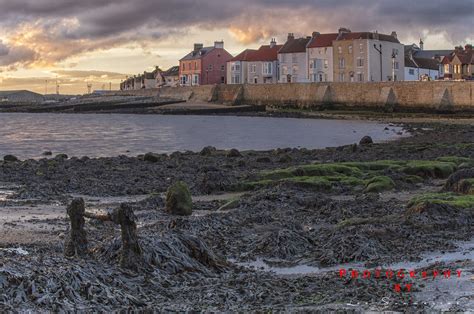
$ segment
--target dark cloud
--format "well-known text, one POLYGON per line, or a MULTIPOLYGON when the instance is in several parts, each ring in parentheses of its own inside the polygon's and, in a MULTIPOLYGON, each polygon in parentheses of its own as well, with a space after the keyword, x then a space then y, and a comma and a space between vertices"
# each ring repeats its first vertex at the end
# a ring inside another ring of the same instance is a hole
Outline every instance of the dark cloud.
MULTIPOLYGON (((21 0, 0 0, 0 27, 14 32, 25 25, 41 30, 41 38, 48 48, 53 47, 57 49, 56 42, 67 44, 74 48, 65 49, 68 54, 76 54, 97 49, 106 49, 126 42, 153 41, 182 32, 191 27, 200 27, 204 29, 230 29, 242 42, 249 43, 272 36, 283 38, 285 32, 291 31, 296 33, 309 34, 314 30, 325 32, 335 31, 341 26, 349 27, 353 30, 363 30, 389 32, 396 29, 401 39, 419 36, 423 33, 437 34, 443 32, 454 44, 473 37, 474 22, 474 0, 381 0, 236 0, 230 1, 216 0, 21 0)), ((61 60, 68 56, 65 54, 55 54, 50 61, 61 60)), ((42 59, 46 53, 35 51, 42 59)), ((0 53, 6 49, 0 44, 0 53)))

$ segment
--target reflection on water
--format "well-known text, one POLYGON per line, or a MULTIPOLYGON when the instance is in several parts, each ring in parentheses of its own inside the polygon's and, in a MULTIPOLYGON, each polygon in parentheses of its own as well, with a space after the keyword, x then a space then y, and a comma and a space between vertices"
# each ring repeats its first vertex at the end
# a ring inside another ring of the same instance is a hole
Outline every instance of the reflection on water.
POLYGON ((339 146, 358 142, 364 135, 369 135, 377 142, 396 138, 400 128, 392 127, 388 130, 383 129, 388 125, 366 121, 347 121, 304 119, 248 117, 218 116, 177 116, 110 114, 105 115, 93 114, 76 115, 68 114, 32 114, 0 113, 0 155, 13 154, 21 158, 39 158, 44 151, 51 151, 55 154, 65 153, 71 156, 88 156, 93 157, 125 155, 136 155, 152 151, 158 153, 167 153, 186 150, 197 151, 209 145, 222 149, 236 148, 240 150, 265 150, 290 147, 320 148, 339 146))

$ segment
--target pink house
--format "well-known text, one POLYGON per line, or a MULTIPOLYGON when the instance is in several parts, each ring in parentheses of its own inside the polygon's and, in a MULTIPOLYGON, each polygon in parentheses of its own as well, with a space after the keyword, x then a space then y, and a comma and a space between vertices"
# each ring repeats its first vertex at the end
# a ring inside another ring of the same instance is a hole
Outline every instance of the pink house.
POLYGON ((179 72, 180 82, 181 86, 207 85, 218 84, 226 84, 226 64, 233 56, 224 49, 224 42, 220 42, 215 42, 214 47, 205 47, 201 44, 194 44, 194 50, 180 60, 179 72))

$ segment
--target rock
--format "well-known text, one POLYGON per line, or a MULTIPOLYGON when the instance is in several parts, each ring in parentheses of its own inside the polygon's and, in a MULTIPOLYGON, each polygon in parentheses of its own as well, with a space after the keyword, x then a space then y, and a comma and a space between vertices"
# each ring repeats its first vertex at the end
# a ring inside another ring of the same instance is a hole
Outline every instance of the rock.
POLYGON ((53 155, 51 151, 45 151, 45 153, 44 151, 42 155, 45 156, 52 156, 53 155))
POLYGON ((227 153, 227 157, 231 158, 242 157, 241 153, 236 149, 232 149, 227 153))
POLYGON ((272 162, 270 158, 268 157, 260 157, 256 159, 256 162, 261 163, 270 163, 272 162))
POLYGON ((152 153, 148 153, 144 155, 143 160, 146 161, 155 163, 160 161, 160 156, 156 154, 152 153))
POLYGON ((293 160, 291 156, 287 154, 285 154, 281 156, 279 160, 280 163, 288 163, 292 161, 293 160))
POLYGON ((368 145, 373 144, 373 141, 371 137, 369 136, 364 136, 360 141, 359 145, 368 145))
POLYGON ((4 159, 5 162, 14 162, 18 161, 18 158, 16 156, 12 155, 5 155, 3 159, 4 159))
POLYGON ((459 170, 451 175, 448 179, 444 186, 443 191, 448 192, 453 192, 465 194, 469 194, 474 193, 474 167, 469 169, 465 169, 459 170))
POLYGON ((65 160, 69 158, 67 154, 59 154, 55 156, 55 159, 61 160, 65 160))
POLYGON ((213 153, 217 151, 217 149, 215 147, 211 146, 206 146, 208 147, 205 147, 201 150, 200 155, 203 156, 209 156, 213 154, 213 153))
POLYGON ((192 215, 192 199, 190 191, 185 182, 179 181, 169 187, 166 197, 166 211, 174 215, 187 216, 192 215))

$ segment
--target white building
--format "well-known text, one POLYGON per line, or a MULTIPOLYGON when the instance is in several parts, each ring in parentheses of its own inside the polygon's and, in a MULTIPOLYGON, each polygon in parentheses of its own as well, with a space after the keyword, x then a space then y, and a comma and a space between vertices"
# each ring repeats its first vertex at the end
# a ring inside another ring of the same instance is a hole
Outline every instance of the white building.
POLYGON ((308 78, 310 82, 330 82, 334 81, 333 70, 333 41, 337 39, 338 35, 337 33, 327 34, 322 34, 315 32, 312 38, 307 45, 307 48, 308 78))
POLYGON ((278 54, 278 58, 280 69, 280 76, 279 83, 300 83, 309 82, 308 75, 308 60, 306 50, 307 43, 313 38, 309 37, 295 39, 294 35, 290 33, 286 42, 280 50, 278 54))

